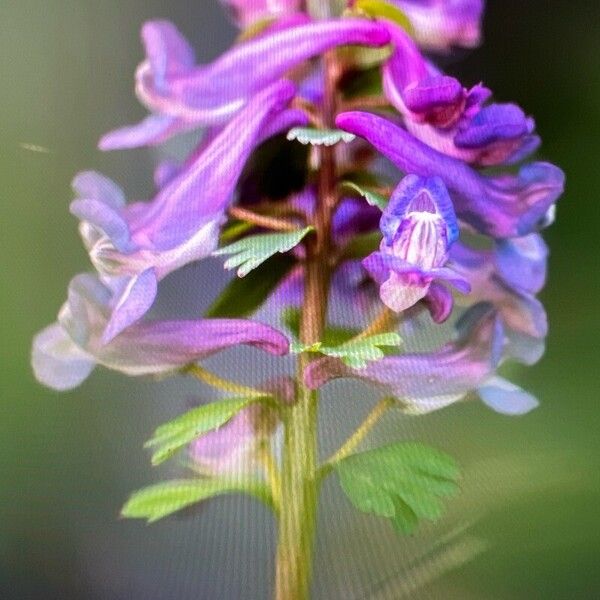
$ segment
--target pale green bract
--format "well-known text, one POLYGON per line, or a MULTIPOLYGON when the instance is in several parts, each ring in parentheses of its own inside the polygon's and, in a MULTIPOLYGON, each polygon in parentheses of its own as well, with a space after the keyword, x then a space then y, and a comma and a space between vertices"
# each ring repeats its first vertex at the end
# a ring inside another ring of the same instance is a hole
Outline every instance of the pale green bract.
POLYGON ((174 419, 158 427, 154 433, 152 438, 146 442, 145 447, 154 449, 151 461, 154 466, 161 464, 198 437, 223 425, 242 409, 261 399, 255 396, 254 398, 236 398, 215 402, 197 407, 174 419))
POLYGON ((386 208, 388 201, 385 197, 375 192, 365 189, 353 182, 347 181, 342 182, 342 186, 350 189, 357 193, 365 199, 369 205, 379 208, 382 212, 386 208))
POLYGON ((277 253, 284 253, 293 249, 309 233, 315 229, 310 226, 300 230, 280 233, 259 234, 247 237, 215 251, 213 256, 230 255, 223 266, 228 270, 238 268, 237 275, 243 277, 277 253))
POLYGON ((402 340, 398 333, 391 332, 364 337, 352 339, 338 346, 328 346, 320 342, 306 346, 294 340, 291 345, 291 351, 295 353, 306 352, 320 353, 328 356, 338 358, 346 365, 351 368, 358 369, 365 368, 370 361, 375 361, 385 357, 385 353, 382 348, 398 347, 402 344, 402 340))
POLYGON ((205 479, 188 479, 166 481, 134 492, 121 510, 121 516, 125 518, 135 518, 146 519, 148 523, 152 523, 173 513, 201 501, 220 495, 240 492, 249 494, 272 506, 272 496, 263 482, 212 478, 205 479))
POLYGON ((351 455, 333 466, 338 476, 342 489, 350 501, 358 510, 391 519, 393 525, 397 531, 407 534, 412 532, 422 519, 434 521, 440 518, 444 510, 441 498, 452 495, 458 491, 459 470, 455 461, 445 453, 420 443, 405 442, 391 444, 383 447, 351 455))
POLYGON ((287 135, 287 139, 291 141, 295 140, 304 145, 323 146, 332 146, 341 142, 347 143, 351 142, 355 139, 355 135, 347 132, 336 129, 318 129, 303 127, 295 127, 290 130, 287 135))

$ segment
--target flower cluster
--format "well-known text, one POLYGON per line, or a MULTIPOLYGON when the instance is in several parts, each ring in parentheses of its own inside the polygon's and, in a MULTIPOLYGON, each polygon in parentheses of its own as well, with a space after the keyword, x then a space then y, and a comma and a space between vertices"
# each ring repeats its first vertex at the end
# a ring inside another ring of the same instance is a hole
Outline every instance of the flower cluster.
MULTIPOLYGON (((479 44, 483 0, 392 0, 385 2, 350 1, 339 16, 316 20, 301 0, 221 0, 244 33, 239 42, 212 63, 200 65, 190 44, 171 22, 146 22, 141 34, 146 56, 135 74, 135 94, 151 114, 140 123, 112 131, 99 140, 102 151, 154 146, 190 130, 203 130, 200 143, 181 164, 161 163, 155 171, 156 193, 147 201, 128 202, 120 186, 96 172, 82 172, 74 178, 71 212, 80 222, 80 233, 96 273, 75 276, 57 321, 33 340, 33 368, 39 381, 61 391, 80 385, 97 364, 131 375, 177 373, 213 354, 244 343, 277 356, 299 351, 311 356, 296 385, 317 389, 337 377, 353 377, 375 384, 409 413, 425 413, 453 403, 473 392, 497 412, 521 414, 536 406, 535 398, 496 374, 509 358, 531 365, 542 356, 547 327, 544 309, 535 297, 545 282, 547 249, 538 232, 553 221, 556 202, 563 190, 564 174, 551 164, 530 159, 540 144, 533 119, 516 105, 493 103, 491 91, 481 84, 469 88, 437 67, 431 54, 479 44), (209 317, 191 321, 159 321, 147 318, 162 280, 178 268, 216 254, 231 254, 226 269, 244 264, 248 276, 231 284, 209 317), (337 332, 361 328, 336 345, 326 340, 290 340, 297 332, 289 316, 304 305, 309 266, 315 255, 329 271, 327 296, 337 332), (403 345, 359 364, 343 355, 373 335, 399 332, 403 345), (251 305, 222 314, 233 296, 240 302, 247 293, 251 305), (329 177, 325 200, 321 174, 328 163, 329 177), (430 339, 441 339, 437 347, 427 347, 430 339), (254 313, 267 323, 247 319, 254 313)), ((216 473, 236 468, 277 430, 278 417, 263 407, 251 404, 214 432, 193 441, 188 454, 200 469, 216 473)), ((294 404, 294 385, 284 394, 264 393, 284 406, 294 404)))

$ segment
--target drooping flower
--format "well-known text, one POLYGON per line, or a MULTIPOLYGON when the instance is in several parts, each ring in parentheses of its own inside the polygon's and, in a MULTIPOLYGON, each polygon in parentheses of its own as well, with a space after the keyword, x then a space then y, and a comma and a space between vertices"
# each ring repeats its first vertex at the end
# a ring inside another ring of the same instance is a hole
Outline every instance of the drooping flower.
POLYGON ((417 42, 427 50, 448 51, 454 46, 469 48, 479 45, 481 37, 481 23, 484 7, 484 0, 390 0, 404 12, 409 19, 413 29, 413 34, 417 42))
POLYGON ((80 231, 93 263, 101 275, 121 278, 121 296, 107 325, 103 340, 108 341, 144 315, 154 301, 158 281, 184 265, 210 255, 217 247, 219 230, 225 218, 224 214, 246 161, 271 120, 277 117, 294 95, 295 89, 291 82, 281 81, 260 92, 203 150, 187 167, 169 180, 150 203, 139 202, 126 205, 122 191, 112 182, 95 173, 82 173, 76 177, 73 184, 78 197, 71 205, 71 212, 82 221, 80 231))
POLYGON ((302 0, 220 0, 222 5, 224 6, 234 22, 239 26, 243 28, 265 19, 275 18, 296 13, 302 8, 302 0))
POLYGON ((452 249, 450 255, 451 266, 470 283, 472 290, 470 296, 461 300, 473 303, 486 302, 494 306, 503 324, 509 342, 508 349, 511 355, 521 361, 530 364, 537 362, 544 351, 544 342, 548 329, 546 313, 542 304, 535 296, 542 288, 545 281, 548 249, 541 237, 536 233, 528 236, 497 242, 493 249, 474 249, 458 242, 452 249))
POLYGON ((481 85, 477 85, 469 90, 463 87, 459 81, 442 73, 422 56, 415 44, 402 29, 389 24, 394 51, 383 67, 383 86, 386 97, 402 115, 407 130, 417 138, 438 151, 472 164, 487 166, 514 163, 524 159, 540 145, 539 137, 534 134, 535 122, 514 104, 486 104, 492 92, 481 85))
MULTIPOLYGON (((444 281, 452 284, 467 294, 469 286, 459 275, 446 267, 450 247, 458 238, 458 225, 450 197, 441 179, 437 178, 421 178, 415 175, 408 175, 401 182, 394 192, 381 218, 380 225, 383 237, 379 251, 368 256, 362 263, 380 287, 380 296, 383 303, 396 312, 405 311, 428 295, 434 281, 444 281)), ((452 304, 452 297, 449 291, 438 283, 433 292, 445 299, 441 302, 446 307, 436 312, 442 320, 449 315, 452 304)))
POLYGON ((134 376, 163 374, 171 372, 225 349, 243 344, 254 346, 271 354, 282 355, 288 353, 289 343, 285 336, 271 327, 260 323, 242 319, 213 319, 166 321, 143 321, 132 326, 108 343, 104 343, 102 336, 118 298, 110 287, 104 284, 95 275, 83 274, 75 277, 69 287, 68 299, 59 312, 58 322, 42 330, 33 340, 32 361, 35 376, 41 383, 58 390, 67 390, 77 387, 87 378, 97 364, 134 376))
POLYGON ((136 75, 136 91, 140 101, 153 113, 139 124, 114 131, 104 136, 100 142, 100 149, 108 150, 158 144, 178 133, 195 128, 223 124, 249 102, 260 90, 285 76, 291 69, 333 47, 350 44, 378 47, 389 43, 390 36, 385 25, 363 19, 342 19, 303 23, 263 34, 257 38, 235 46, 210 65, 196 66, 193 50, 174 25, 166 21, 147 22, 142 29, 142 37, 146 50, 147 59, 138 67, 136 75))
POLYGON ((346 112, 336 118, 337 127, 365 138, 404 173, 413 173, 424 177, 439 176, 451 193, 457 217, 479 232, 499 239, 523 236, 549 224, 552 207, 564 189, 564 174, 559 168, 547 162, 535 162, 523 165, 516 174, 482 175, 461 161, 445 155, 431 148, 400 127, 377 115, 363 112, 346 112))
POLYGON ((407 412, 415 414, 427 413, 445 407, 462 399, 471 392, 477 392, 484 402, 496 411, 508 414, 522 414, 536 407, 538 402, 531 395, 496 375, 496 370, 502 361, 505 338, 501 322, 494 310, 484 305, 478 305, 459 325, 457 338, 432 352, 418 352, 386 357, 370 363, 363 369, 352 369, 336 358, 323 358, 312 362, 305 371, 305 381, 309 387, 316 389, 333 379, 344 377, 358 378, 375 384, 404 403, 407 412))

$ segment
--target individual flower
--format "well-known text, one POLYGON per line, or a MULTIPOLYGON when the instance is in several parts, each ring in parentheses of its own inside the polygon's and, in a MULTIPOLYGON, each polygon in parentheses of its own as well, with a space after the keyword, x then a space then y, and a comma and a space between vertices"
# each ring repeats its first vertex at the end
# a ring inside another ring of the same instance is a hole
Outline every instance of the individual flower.
POLYGON ((434 150, 400 127, 377 115, 363 112, 345 112, 336 117, 337 127, 365 138, 404 173, 411 173, 426 177, 439 176, 451 193, 457 217, 479 232, 497 238, 521 237, 549 224, 554 204, 564 189, 564 174, 559 168, 547 162, 535 162, 524 165, 514 174, 483 175, 461 161, 434 150))
POLYGON ((126 205, 122 191, 112 182, 95 173, 82 173, 75 178, 73 185, 78 197, 71 205, 71 212, 82 221, 80 231, 93 263, 102 276, 119 277, 121 282, 121 294, 104 333, 104 340, 108 341, 144 315, 154 301, 158 281, 184 265, 210 255, 217 247, 220 228, 239 177, 249 156, 271 120, 280 114, 296 91, 291 83, 282 81, 271 86, 256 95, 248 105, 178 174, 164 180, 165 185, 150 203, 139 202, 126 205))
MULTIPOLYGON (((415 175, 408 175, 401 182, 392 195, 381 217, 380 226, 383 236, 379 251, 371 254, 363 261, 363 265, 380 286, 380 296, 383 303, 396 312, 405 311, 427 296, 434 281, 449 282, 466 294, 469 290, 467 282, 445 266, 448 260, 449 249, 459 236, 458 225, 450 197, 441 179, 437 178, 422 178, 415 175)), ((437 298, 444 297, 440 302, 447 307, 435 312, 443 319, 451 312, 452 296, 446 288, 438 285, 434 289, 437 298)))
POLYGON ((41 383, 58 390, 67 390, 77 387, 86 379, 97 364, 134 376, 163 374, 172 372, 222 350, 242 344, 254 346, 271 354, 282 355, 288 353, 289 343, 285 336, 271 327, 260 323, 241 319, 211 319, 168 321, 143 321, 132 326, 107 344, 101 339, 117 299, 112 289, 90 274, 75 276, 69 287, 68 299, 59 312, 58 322, 42 330, 33 340, 32 361, 35 376, 41 383))
POLYGON ((491 91, 479 84, 468 90, 457 79, 445 75, 423 58, 415 44, 402 29, 390 23, 389 28, 395 50, 383 66, 383 84, 385 95, 403 117, 406 128, 416 137, 438 151, 470 163, 485 166, 519 162, 536 150, 540 142, 539 137, 534 134, 535 122, 514 104, 486 104, 491 95, 491 91))
POLYGON ((153 113, 139 124, 114 131, 104 136, 100 142, 100 149, 108 150, 158 144, 178 133, 195 128, 223 124, 242 108, 262 89, 280 79, 293 68, 333 47, 351 44, 379 47, 388 43, 390 36, 385 25, 363 19, 341 19, 325 21, 308 22, 268 32, 256 38, 235 46, 210 65, 196 66, 193 50, 174 25, 166 21, 147 22, 142 29, 142 38, 146 51, 146 59, 138 68, 136 75, 136 90, 139 100, 153 113))
POLYGON ((501 322, 496 312, 485 305, 478 305, 471 310, 459 324, 456 339, 431 352, 412 352, 397 356, 389 356, 370 363, 363 369, 352 369, 336 358, 324 358, 313 361, 305 371, 305 381, 309 387, 316 389, 333 379, 344 377, 358 378, 377 385, 404 403, 407 412, 418 414, 430 412, 447 406, 462 399, 471 392, 476 391, 485 403, 497 411, 508 414, 522 414, 536 407, 538 402, 532 396, 496 375, 496 370, 502 361, 505 338, 501 322))
POLYGON ((544 340, 548 330, 547 317, 543 306, 535 296, 542 288, 545 282, 548 250, 546 245, 539 234, 531 234, 525 237, 496 242, 492 249, 474 249, 458 242, 452 249, 450 255, 450 263, 453 269, 463 276, 471 284, 472 292, 465 300, 472 303, 483 302, 493 304, 503 324, 506 334, 510 341, 509 350, 511 354, 522 362, 531 364, 538 361, 544 350, 544 340))
POLYGON ((472 48, 479 45, 481 37, 481 23, 484 7, 484 0, 390 0, 399 7, 409 19, 412 27, 415 40, 425 49, 439 51, 448 51, 454 46, 472 48))
POLYGON ((222 5, 224 6, 234 22, 243 29, 263 19, 275 18, 296 13, 301 10, 303 4, 302 0, 220 0, 222 5))

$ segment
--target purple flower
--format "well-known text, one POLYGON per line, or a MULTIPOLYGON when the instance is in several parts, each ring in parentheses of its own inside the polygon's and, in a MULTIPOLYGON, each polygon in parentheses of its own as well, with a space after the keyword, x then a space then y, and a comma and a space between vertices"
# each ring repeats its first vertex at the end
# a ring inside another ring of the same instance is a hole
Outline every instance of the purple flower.
MULTIPOLYGON (((383 237, 379 251, 371 254, 362 263, 380 286, 380 296, 383 303, 396 312, 405 311, 429 294, 432 282, 439 280, 451 283, 465 293, 469 291, 469 285, 450 269, 445 268, 450 247, 459 238, 458 225, 451 200, 441 178, 421 178, 415 175, 407 175, 395 190, 381 218, 380 225, 383 237)), ((452 295, 442 286, 434 288, 437 295, 446 293, 442 304, 452 306, 452 295)), ((451 309, 444 309, 434 313, 448 315, 451 309)))
POLYGON ((478 84, 468 91, 455 78, 446 76, 423 58, 418 49, 404 31, 390 24, 394 52, 383 67, 383 83, 386 96, 404 118, 405 125, 410 133, 436 150, 467 162, 485 166, 517 162, 527 157, 540 145, 539 137, 534 134, 535 124, 532 118, 526 116, 520 108, 513 104, 493 104, 485 106, 491 95, 490 90, 478 84))
POLYGON ((141 31, 147 58, 139 67, 136 74, 136 91, 140 100, 153 114, 139 124, 109 133, 100 140, 100 148, 107 150, 157 144, 180 132, 195 128, 224 123, 249 102, 256 93, 281 78, 291 69, 333 47, 350 44, 356 44, 379 47, 388 43, 390 36, 385 25, 363 19, 344 19, 304 23, 268 32, 255 39, 235 46, 210 65, 196 66, 193 50, 172 23, 165 21, 147 22, 141 31))
POLYGON ((439 51, 448 51, 454 46, 470 48, 477 46, 480 42, 481 34, 481 22, 484 6, 483 0, 390 0, 395 4, 406 14, 411 23, 416 41, 424 48, 439 51))
POLYGON ((407 412, 417 414, 430 412, 444 407, 462 399, 470 392, 477 391, 484 402, 497 411, 509 414, 523 414, 538 405, 535 399, 512 384, 496 376, 495 372, 501 361, 505 340, 503 328, 494 310, 474 311, 473 318, 467 318, 459 328, 457 339, 432 352, 418 353, 409 353, 399 356, 391 356, 369 363, 364 369, 351 369, 338 359, 324 358, 312 362, 305 371, 305 381, 309 387, 316 389, 333 379, 344 377, 354 377, 376 384, 405 404, 407 412))
POLYGON ((71 212, 82 221, 80 230, 93 264, 102 275, 121 278, 121 295, 109 322, 103 338, 108 341, 144 315, 154 301, 158 281, 188 263, 210 255, 217 247, 219 230, 239 177, 248 157, 272 120, 281 121, 281 112, 296 91, 291 83, 282 81, 262 91, 178 174, 164 179, 167 183, 150 203, 139 202, 126 205, 123 193, 114 183, 95 173, 82 173, 75 178, 73 185, 78 197, 71 205, 71 212))
POLYGON ((35 376, 41 383, 58 390, 67 390, 78 386, 86 379, 97 364, 134 376, 169 373, 230 347, 247 344, 276 355, 287 354, 289 346, 287 338, 275 329, 261 323, 239 319, 213 319, 170 321, 146 321, 133 325, 106 345, 102 337, 118 297, 111 288, 105 285, 95 275, 83 274, 74 278, 69 287, 68 299, 59 312, 58 322, 41 331, 33 340, 32 361, 35 376))
POLYGON ((482 175, 461 161, 445 155, 429 147, 401 128, 380 116, 362 112, 348 112, 337 115, 336 124, 340 128, 365 138, 402 171, 426 177, 439 176, 451 193, 457 217, 478 231, 496 238, 520 237, 548 225, 553 205, 564 190, 564 173, 551 163, 535 162, 522 166, 516 174, 482 175))
POLYGON ((509 343, 508 350, 511 355, 521 361, 530 364, 537 362, 543 353, 548 327, 546 314, 543 305, 534 297, 542 288, 545 281, 548 250, 539 234, 530 234, 529 236, 498 242, 493 249, 474 249, 458 243, 450 251, 450 265, 471 284, 472 294, 466 299, 472 303, 485 302, 492 304, 502 321, 509 343))
POLYGON ((220 0, 235 23, 242 28, 246 27, 262 19, 274 18, 296 13, 300 10, 302 4, 301 0, 220 0))

